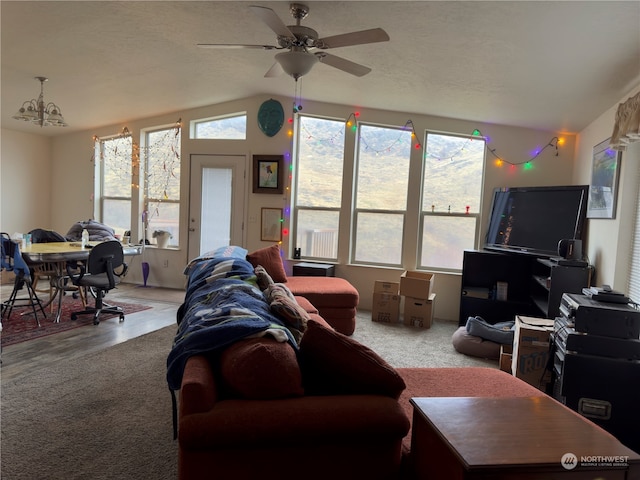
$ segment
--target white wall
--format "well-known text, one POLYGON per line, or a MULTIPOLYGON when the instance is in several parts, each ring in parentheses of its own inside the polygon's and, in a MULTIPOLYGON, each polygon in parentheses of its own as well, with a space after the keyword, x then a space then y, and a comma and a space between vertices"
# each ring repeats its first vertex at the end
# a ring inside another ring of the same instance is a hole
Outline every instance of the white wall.
MULTIPOLYGON (((622 154, 617 206, 615 219, 589 219, 587 227, 588 237, 586 251, 592 264, 596 265, 596 275, 593 284, 598 285, 608 284, 618 291, 626 291, 629 272, 629 255, 632 239, 632 220, 636 207, 640 177, 640 143, 636 143, 622 154)), ((611 137, 618 105, 616 104, 605 112, 578 135, 576 147, 576 168, 574 174, 574 183, 590 184, 592 169, 593 147, 603 141, 611 137)), ((619 101, 623 102, 640 91, 639 85, 619 101)))
MULTIPOLYGON (((40 182, 49 184, 51 191, 49 222, 51 228, 65 233, 74 222, 91 217, 93 210, 93 136, 117 135, 125 125, 132 132, 134 140, 139 141, 140 128, 171 124, 181 118, 183 123, 181 179, 185 200, 182 204, 180 238, 187 239, 188 219, 189 159, 192 154, 244 155, 247 160, 247 210, 239 213, 246 224, 246 248, 251 251, 270 244, 260 241, 260 211, 262 207, 282 208, 288 203, 288 191, 283 195, 251 194, 251 157, 255 154, 290 154, 292 146, 287 121, 293 101, 289 98, 277 98, 285 107, 285 126, 275 137, 267 137, 259 130, 256 119, 259 106, 271 97, 260 96, 184 111, 148 119, 134 120, 94 130, 54 137, 50 151, 52 175, 41 176, 40 182), (248 119, 247 141, 189 140, 189 120, 232 113, 246 110, 248 119)), ((490 138, 488 147, 510 162, 525 162, 536 148, 542 148, 558 133, 487 124, 423 115, 365 109, 358 109, 361 121, 389 125, 404 125, 410 118, 419 137, 426 128, 437 131, 471 134, 475 128, 490 138)), ((548 149, 534 162, 531 170, 495 166, 493 157, 488 153, 484 182, 485 188, 484 202, 488 205, 493 188, 499 186, 574 184, 574 159, 575 135, 564 135, 566 142, 555 157, 555 149, 548 149)), ((185 246, 178 249, 147 249, 144 260, 151 264, 150 284, 181 288, 184 284, 182 269, 190 257, 185 246), (168 269, 161 267, 166 260, 170 264, 168 269)), ((346 265, 348 244, 340 244, 340 262, 336 274, 351 281, 361 294, 361 308, 370 309, 374 280, 397 281, 403 270, 346 265)), ((436 295, 435 317, 457 320, 460 289, 460 275, 439 273, 434 283, 436 295)), ((346 119, 356 107, 322 103, 304 102, 303 113, 346 119)), ((143 258, 134 258, 127 281, 142 283, 139 263, 143 258)), ((417 215, 415 225, 411 225, 407 234, 417 242, 417 215)), ((411 159, 413 167, 421 162, 421 151, 415 150, 411 159)), ((347 155, 345 172, 352 168, 352 155, 347 155)), ((288 236, 284 238, 283 250, 289 252, 288 236)), ((414 269, 416 265, 406 264, 403 269, 414 269)), ((481 225, 486 226, 487 216, 486 211, 481 225)), ((11 162, 20 161, 18 156, 12 157, 11 162)), ((26 185, 28 176, 20 176, 26 185)), ((5 200, 4 187, 1 200, 5 200)), ((287 262, 289 273, 292 266, 287 262)))
POLYGON ((11 235, 15 233, 26 233, 34 228, 52 229, 51 209, 52 189, 56 186, 52 179, 52 162, 51 141, 48 137, 9 130, 2 128, 1 133, 0 162, 0 230, 11 235))

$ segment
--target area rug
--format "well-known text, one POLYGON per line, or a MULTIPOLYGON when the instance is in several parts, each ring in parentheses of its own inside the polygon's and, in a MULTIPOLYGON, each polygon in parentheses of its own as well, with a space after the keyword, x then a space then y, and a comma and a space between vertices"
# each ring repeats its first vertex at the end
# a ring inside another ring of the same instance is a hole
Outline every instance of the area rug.
POLYGON ((167 327, 105 349, 73 358, 55 360, 45 366, 26 372, 18 378, 2 381, 1 480, 51 479, 82 480, 150 479, 157 480, 173 480, 177 478, 177 442, 172 439, 172 403, 166 380, 166 361, 175 333, 175 327, 167 327))
MULTIPOLYGON (((64 297, 62 305, 62 311, 59 323, 54 323, 55 313, 51 314, 48 306, 44 309, 48 316, 43 319, 40 311, 38 309, 38 317, 42 326, 38 326, 33 314, 22 315, 22 314, 30 309, 20 308, 14 309, 8 319, 2 319, 2 330, 0 337, 2 347, 85 326, 94 324, 92 315, 83 315, 72 321, 69 314, 74 311, 79 311, 83 309, 81 301, 70 297, 64 297)), ((126 315, 152 308, 142 304, 125 303, 117 301, 108 301, 109 305, 120 306, 126 315)), ((117 316, 110 314, 104 314, 99 317, 101 322, 117 316)))

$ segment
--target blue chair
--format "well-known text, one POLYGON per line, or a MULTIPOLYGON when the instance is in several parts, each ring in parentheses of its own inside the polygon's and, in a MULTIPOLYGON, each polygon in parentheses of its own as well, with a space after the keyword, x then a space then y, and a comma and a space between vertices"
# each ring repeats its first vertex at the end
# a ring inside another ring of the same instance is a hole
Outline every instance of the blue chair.
POLYGON ((29 268, 22 257, 19 244, 13 241, 7 233, 1 233, 1 266, 2 270, 14 272, 15 276, 13 288, 9 299, 2 303, 0 319, 9 318, 14 308, 26 307, 30 307, 38 326, 40 326, 40 322, 38 318, 38 308, 45 319, 47 317, 42 304, 33 287, 32 281, 29 268), (19 292, 25 288, 29 297, 18 297, 19 292))

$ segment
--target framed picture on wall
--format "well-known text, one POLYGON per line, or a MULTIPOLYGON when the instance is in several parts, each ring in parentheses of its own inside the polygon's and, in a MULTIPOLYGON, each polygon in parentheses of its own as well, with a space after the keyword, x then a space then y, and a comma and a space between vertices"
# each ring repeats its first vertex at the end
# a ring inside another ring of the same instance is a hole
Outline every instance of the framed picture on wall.
POLYGON ((587 213, 587 218, 602 218, 611 219, 615 218, 621 153, 609 147, 610 138, 593 147, 592 179, 589 190, 589 195, 587 213))
POLYGON ((282 240, 282 214, 283 210, 279 208, 262 208, 261 213, 261 241, 271 241, 278 242, 282 240))
POLYGON ((283 194, 283 155, 253 155, 253 193, 283 194))

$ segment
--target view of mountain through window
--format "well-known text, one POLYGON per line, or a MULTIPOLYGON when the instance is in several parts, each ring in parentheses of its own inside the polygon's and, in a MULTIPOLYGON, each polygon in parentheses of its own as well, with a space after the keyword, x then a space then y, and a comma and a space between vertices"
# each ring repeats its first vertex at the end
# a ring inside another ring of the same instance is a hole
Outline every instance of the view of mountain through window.
POLYGON ((296 247, 301 249, 301 256, 313 258, 337 259, 337 251, 342 191, 345 122, 299 115, 298 122, 299 132, 298 136, 296 174, 296 199, 294 207, 296 222, 294 241, 296 247))
POLYGON ((479 137, 427 132, 420 150, 422 159, 419 175, 411 174, 411 159, 416 160, 412 135, 413 131, 405 127, 389 127, 359 123, 357 129, 347 130, 357 135, 355 153, 345 151, 345 122, 298 115, 296 172, 293 202, 294 247, 300 248, 302 258, 337 260, 338 239, 349 234, 350 255, 349 260, 353 264, 376 265, 455 271, 461 269, 463 250, 477 248, 485 157, 485 139, 479 137), (351 212, 351 225, 348 231, 339 229, 340 213, 351 212), (354 164, 353 184, 350 176, 343 175, 345 160, 352 156, 354 164), (409 225, 418 232, 418 238, 404 238, 409 225), (416 265, 406 266, 402 263, 413 256, 416 265), (354 203, 347 205, 340 204, 347 198, 352 198, 354 203), (420 192, 420 196, 408 197, 411 191, 420 192))

